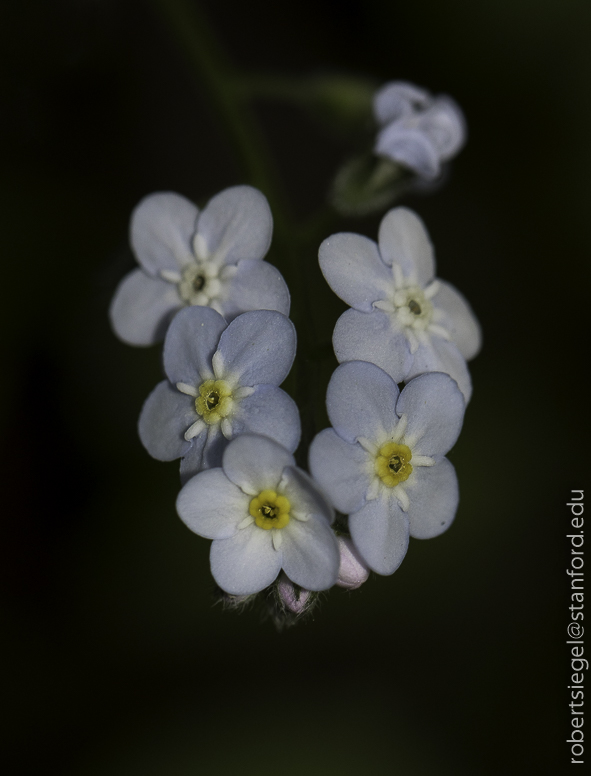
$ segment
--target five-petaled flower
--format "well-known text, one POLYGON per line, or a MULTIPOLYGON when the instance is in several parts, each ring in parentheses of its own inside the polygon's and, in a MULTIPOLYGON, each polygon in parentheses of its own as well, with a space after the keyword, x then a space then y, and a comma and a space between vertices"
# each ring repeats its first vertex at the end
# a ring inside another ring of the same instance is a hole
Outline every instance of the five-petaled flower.
POLYGON ((410 536, 423 539, 434 537, 445 531, 455 517, 459 496, 454 466, 443 456, 456 441, 462 426, 465 404, 457 385, 448 375, 441 373, 425 374, 411 380, 401 393, 392 378, 375 365, 358 361, 340 365, 333 374, 327 391, 327 409, 333 427, 320 432, 313 441, 310 450, 310 470, 339 511, 349 515, 349 529, 353 542, 367 565, 380 574, 393 574, 406 554, 410 536))
POLYGON ((177 512, 191 530, 203 537, 213 539, 210 554, 211 571, 217 584, 230 595, 247 595, 261 591, 273 583, 282 569, 293 583, 306 590, 316 591, 330 588, 336 582, 339 566, 339 554, 336 538, 330 526, 334 518, 332 507, 309 476, 296 467, 292 454, 276 442, 262 436, 244 434, 231 441, 223 454, 222 467, 205 470, 189 480, 182 489, 177 500, 177 512))
POLYGON ((289 292, 281 274, 273 265, 263 261, 271 241, 273 221, 268 202, 262 193, 249 186, 236 186, 225 190, 211 199, 201 212, 188 200, 173 192, 157 193, 145 197, 133 211, 130 227, 130 244, 141 267, 126 276, 118 286, 110 308, 110 316, 114 331, 126 343, 134 345, 150 345, 162 339, 173 315, 187 305, 210 306, 230 321, 239 314, 250 310, 269 309, 288 315, 290 304, 289 292))
POLYGON ((295 451, 300 437, 300 421, 296 404, 279 386, 291 368, 297 348, 294 324, 280 312, 264 310, 244 313, 228 324, 216 310, 197 306, 182 310, 171 323, 164 343, 164 369, 168 379, 158 384, 145 403, 139 419, 139 433, 143 444, 154 458, 165 461, 181 458, 181 479, 185 481, 202 469, 220 465, 223 451, 229 440, 244 432, 263 434, 277 440, 290 451, 295 451))
POLYGON ((446 95, 432 96, 426 90, 405 82, 391 82, 382 87, 374 96, 374 114, 381 128, 376 140, 375 153, 400 163, 425 180, 432 180, 440 174, 441 164, 456 155, 466 141, 466 126, 462 111, 454 101, 446 95))
POLYGON ((425 372, 446 372, 454 378, 468 402, 471 394, 471 381, 465 360, 474 357, 480 348, 481 337, 478 322, 462 295, 448 283, 434 278, 435 265, 433 248, 423 223, 416 214, 402 206, 389 211, 380 223, 378 244, 362 235, 341 232, 328 238, 320 245, 319 258, 321 269, 332 290, 353 308, 345 312, 338 320, 333 335, 334 350, 339 361, 365 360, 380 366, 398 383, 425 372))

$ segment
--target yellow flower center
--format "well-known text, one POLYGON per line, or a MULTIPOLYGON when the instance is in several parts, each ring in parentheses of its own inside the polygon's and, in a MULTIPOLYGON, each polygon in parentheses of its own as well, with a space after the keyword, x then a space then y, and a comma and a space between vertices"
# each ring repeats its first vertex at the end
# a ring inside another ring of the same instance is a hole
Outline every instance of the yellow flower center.
POLYGON ((233 401, 231 387, 223 380, 208 380, 199 385, 199 394, 195 400, 195 407, 196 411, 203 419, 206 424, 211 425, 217 423, 231 412, 233 401))
POLYGON ((275 491, 269 490, 263 490, 260 494, 251 500, 249 508, 250 515, 254 518, 257 526, 266 530, 283 528, 290 522, 290 502, 286 497, 278 495, 275 491))
POLYGON ((413 468, 409 461, 412 459, 412 452, 406 445, 389 442, 381 447, 375 459, 375 471, 385 485, 389 487, 394 487, 408 478, 412 472, 413 468))

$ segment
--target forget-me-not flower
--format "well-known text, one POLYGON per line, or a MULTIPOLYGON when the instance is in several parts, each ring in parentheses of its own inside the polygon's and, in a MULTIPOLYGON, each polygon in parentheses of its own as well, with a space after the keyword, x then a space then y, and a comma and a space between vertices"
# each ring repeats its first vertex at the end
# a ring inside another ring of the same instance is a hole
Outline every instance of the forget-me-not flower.
POLYGON ((375 153, 400 163, 428 181, 437 177, 441 170, 441 164, 454 156, 464 144, 466 137, 466 127, 464 117, 459 107, 450 97, 443 95, 433 97, 425 90, 407 82, 391 82, 382 87, 374 96, 374 114, 381 128, 376 140, 375 153))
POLYGON ((288 450, 272 440, 262 436, 244 434, 231 441, 223 455, 221 468, 208 469, 191 478, 182 489, 177 500, 177 511, 183 521, 193 531, 203 537, 213 539, 210 554, 211 570, 216 583, 230 595, 247 595, 259 592, 273 583, 282 568, 293 583, 307 590, 315 591, 327 589, 336 583, 339 565, 339 554, 336 538, 330 526, 334 518, 332 507, 309 476, 295 466, 294 458, 288 450))
POLYGON ((369 567, 380 574, 392 574, 401 563, 406 553, 410 536, 425 539, 442 534, 454 519, 459 499, 457 479, 453 465, 444 457, 459 435, 463 421, 465 404, 457 385, 447 374, 429 373, 410 380, 401 393, 390 376, 373 364, 357 361, 340 365, 333 374, 327 391, 327 409, 333 428, 325 429, 316 436, 310 448, 310 471, 338 510, 349 515, 349 530, 355 546, 369 567))
POLYGON ((139 421, 139 432, 142 443, 154 458, 165 461, 181 458, 181 479, 185 481, 202 469, 220 465, 222 453, 229 440, 244 432, 263 434, 277 440, 290 451, 295 451, 300 437, 299 410, 290 396, 278 387, 288 374, 295 356, 296 336, 293 323, 279 312, 264 310, 244 313, 229 324, 214 309, 196 306, 182 310, 171 323, 164 343, 164 369, 168 379, 157 385, 144 404, 139 421))
POLYGON ((353 308, 345 312, 338 320, 333 335, 334 350, 339 361, 364 360, 380 366, 398 383, 422 373, 432 371, 446 372, 456 380, 468 402, 471 394, 471 380, 465 360, 474 357, 480 348, 481 337, 478 323, 468 304, 460 293, 448 283, 434 278, 435 264, 433 248, 423 223, 415 213, 402 206, 389 211, 380 223, 378 244, 362 235, 341 232, 328 238, 320 245, 319 261, 324 276, 335 293, 353 308))
POLYGON ((110 316, 114 331, 126 343, 134 345, 150 345, 162 339, 173 315, 187 305, 209 306, 229 321, 246 310, 271 309, 289 315, 290 299, 288 289, 279 271, 269 263, 262 261, 270 245, 273 225, 271 212, 265 196, 255 188, 243 185, 229 188, 212 198, 201 213, 190 200, 172 192, 156 193, 145 197, 133 211, 130 227, 131 246, 140 266, 125 277, 118 286, 110 308, 110 316))

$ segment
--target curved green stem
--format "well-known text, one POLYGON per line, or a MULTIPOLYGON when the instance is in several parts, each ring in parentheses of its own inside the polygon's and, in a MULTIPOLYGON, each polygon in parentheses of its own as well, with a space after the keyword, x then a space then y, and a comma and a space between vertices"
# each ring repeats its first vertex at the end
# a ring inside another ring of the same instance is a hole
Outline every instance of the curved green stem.
POLYGON ((279 186, 268 157, 265 144, 254 116, 247 103, 241 99, 235 87, 237 80, 232 65, 217 40, 206 18, 197 3, 186 0, 151 0, 180 43, 188 60, 195 70, 201 83, 205 86, 225 131, 229 134, 235 146, 250 183, 264 192, 270 202, 278 229, 283 232, 285 228, 285 204, 279 192, 279 186))
POLYGON ((319 279, 315 253, 310 248, 310 244, 330 215, 325 209, 313 217, 300 229, 296 228, 267 151, 264 140, 248 101, 251 96, 242 89, 240 79, 218 42, 198 4, 189 0, 151 0, 180 43, 199 80, 206 88, 221 125, 233 142, 249 182, 264 192, 270 202, 275 224, 275 245, 279 244, 279 268, 285 275, 296 301, 292 309, 292 317, 300 336, 298 352, 292 373, 284 385, 293 394, 302 415, 303 435, 298 458, 300 465, 306 466, 307 445, 316 431, 316 407, 324 402, 324 395, 320 396, 321 386, 318 376, 318 338, 314 328, 314 319, 308 284, 311 278, 319 279))

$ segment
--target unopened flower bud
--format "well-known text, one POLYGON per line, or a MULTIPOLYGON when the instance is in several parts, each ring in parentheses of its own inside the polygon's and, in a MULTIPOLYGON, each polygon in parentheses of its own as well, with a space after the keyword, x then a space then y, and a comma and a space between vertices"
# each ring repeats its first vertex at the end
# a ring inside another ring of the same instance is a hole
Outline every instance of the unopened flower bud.
POLYGON ((306 609, 310 602, 311 592, 307 590, 294 585, 286 576, 282 576, 277 585, 277 591, 283 606, 288 610, 297 615, 302 614, 306 609))
POLYGON ((361 558, 350 539, 339 535, 337 538, 340 554, 340 563, 338 577, 336 583, 337 586, 348 589, 357 589, 369 578, 369 570, 361 558))

